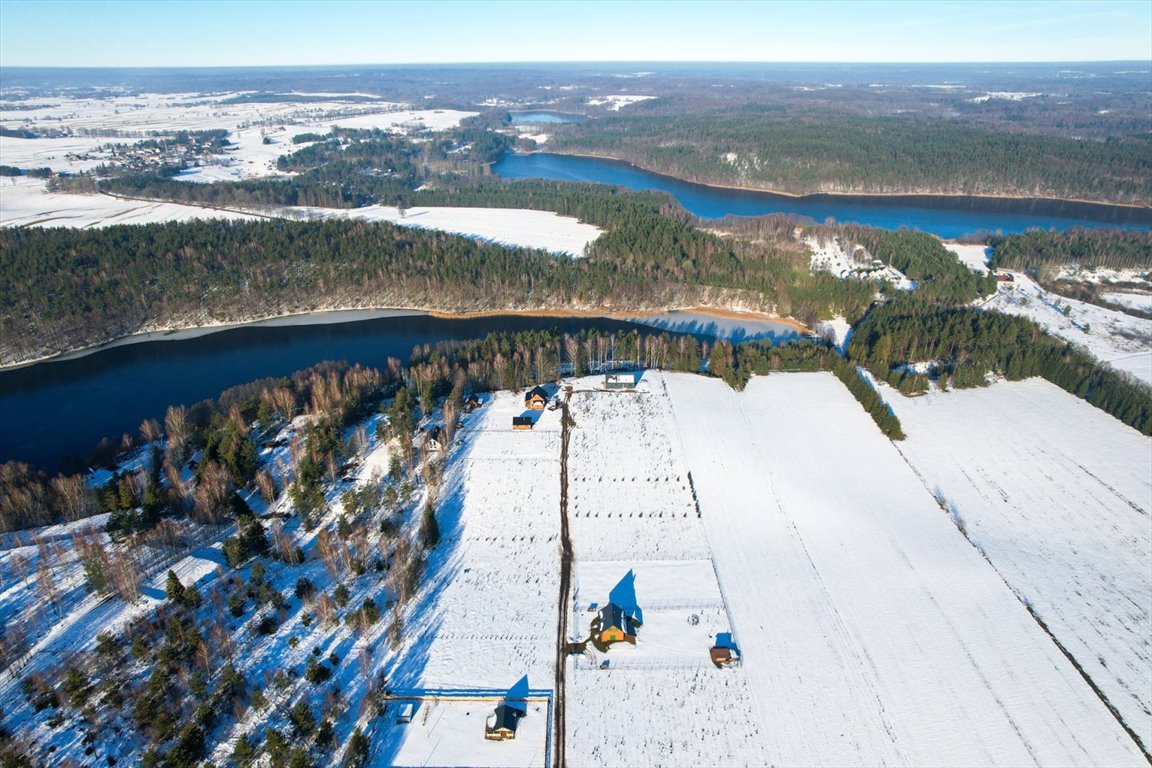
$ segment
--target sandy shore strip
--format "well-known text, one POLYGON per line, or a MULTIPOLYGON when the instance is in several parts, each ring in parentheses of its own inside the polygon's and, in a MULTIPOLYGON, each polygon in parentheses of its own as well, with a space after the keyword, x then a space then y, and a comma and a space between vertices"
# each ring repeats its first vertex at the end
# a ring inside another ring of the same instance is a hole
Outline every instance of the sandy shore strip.
POLYGON ((245 321, 158 330, 133 334, 104 343, 0 366, 0 372, 20 369, 40 363, 76 359, 112 348, 153 341, 181 341, 238 328, 319 325, 346 323, 385 318, 424 316, 454 320, 501 316, 573 318, 609 318, 644 324, 644 320, 682 313, 705 315, 730 321, 743 321, 756 324, 771 323, 792 327, 800 334, 809 332, 808 328, 794 319, 759 313, 710 308, 692 307, 662 310, 622 311, 563 309, 505 309, 477 312, 451 312, 413 308, 337 309, 291 314, 245 321))

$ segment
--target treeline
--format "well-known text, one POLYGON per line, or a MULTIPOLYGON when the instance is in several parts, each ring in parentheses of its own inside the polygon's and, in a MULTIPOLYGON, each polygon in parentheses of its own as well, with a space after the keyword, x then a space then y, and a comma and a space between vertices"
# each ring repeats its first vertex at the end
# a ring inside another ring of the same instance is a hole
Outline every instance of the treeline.
POLYGON ((1013 269, 1036 274, 1052 271, 1064 266, 1077 266, 1082 268, 1137 269, 1152 269, 1152 232, 1111 229, 1076 228, 1061 232, 1032 229, 1023 233, 989 237, 987 243, 992 249, 991 265, 995 268, 1013 269))
POLYGON ((1146 205, 1152 203, 1152 160, 1146 140, 1103 142, 985 130, 953 122, 926 122, 910 116, 864 117, 851 115, 795 116, 752 103, 732 108, 693 114, 624 114, 556 127, 549 150, 607 155, 656 171, 698 182, 735 185, 807 194, 826 192, 974 194, 1072 198, 1146 205))
POLYGON ((735 344, 725 341, 706 342, 687 335, 671 336, 666 333, 607 333, 588 331, 575 335, 536 331, 513 334, 492 334, 483 340, 462 342, 451 341, 415 350, 409 370, 409 381, 419 390, 422 403, 468 388, 483 389, 519 388, 566 375, 579 376, 613 369, 650 368, 706 374, 720 378, 734 388, 742 391, 752 376, 784 371, 830 371, 836 374, 888 438, 898 440, 905 438, 898 419, 868 382, 830 346, 810 338, 778 345, 765 341, 751 341, 735 344))
POLYGON ((908 365, 930 361, 936 364, 940 385, 961 388, 985 385, 989 374, 996 374, 1014 381, 1038 375, 1147 435, 1152 435, 1152 397, 1146 388, 1108 367, 1064 341, 1048 335, 1029 319, 966 307, 941 305, 909 297, 874 308, 856 328, 846 350, 849 360, 865 366, 879 379, 889 379, 893 372, 908 365))

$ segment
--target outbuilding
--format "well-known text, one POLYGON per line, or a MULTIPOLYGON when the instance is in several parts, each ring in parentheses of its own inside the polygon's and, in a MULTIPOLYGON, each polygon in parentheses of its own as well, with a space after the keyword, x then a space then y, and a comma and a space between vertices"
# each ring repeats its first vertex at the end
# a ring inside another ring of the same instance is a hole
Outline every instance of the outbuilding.
POLYGON ((512 420, 512 426, 513 430, 531 430, 534 425, 534 419, 530 416, 514 416, 512 420))
POLYGON ((636 385, 636 381, 637 377, 635 372, 609 372, 604 374, 604 388, 610 390, 634 389, 636 385))

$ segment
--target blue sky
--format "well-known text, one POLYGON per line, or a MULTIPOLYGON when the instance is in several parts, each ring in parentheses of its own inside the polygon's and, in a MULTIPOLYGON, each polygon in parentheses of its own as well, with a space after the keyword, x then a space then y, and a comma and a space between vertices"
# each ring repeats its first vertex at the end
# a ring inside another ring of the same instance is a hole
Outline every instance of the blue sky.
POLYGON ((1038 0, 1009 2, 941 0, 907 0, 892 2, 561 2, 434 1, 423 2, 216 0, 0 0, 0 66, 218 66, 558 61, 829 61, 839 62, 1152 60, 1152 0, 1038 0))

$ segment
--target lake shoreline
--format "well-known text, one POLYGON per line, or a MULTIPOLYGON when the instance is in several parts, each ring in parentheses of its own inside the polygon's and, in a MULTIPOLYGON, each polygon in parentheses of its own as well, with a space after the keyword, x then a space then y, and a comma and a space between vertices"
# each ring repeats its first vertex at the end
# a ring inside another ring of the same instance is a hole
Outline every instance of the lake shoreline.
POLYGON ((704 307, 672 307, 660 310, 615 311, 568 309, 508 309, 467 312, 455 312, 417 308, 361 308, 329 309, 272 316, 243 321, 167 328, 130 334, 97 344, 0 366, 0 374, 31 367, 43 363, 59 362, 78 359, 119 347, 157 341, 179 341, 197 338, 220 332, 244 328, 327 325, 359 322, 378 319, 425 316, 441 319, 462 320, 509 316, 548 318, 600 318, 626 320, 659 316, 677 312, 691 312, 730 320, 769 321, 794 328, 799 333, 808 333, 809 329, 797 320, 763 313, 704 307))
POLYGON ((858 200, 865 203, 870 199, 889 202, 894 198, 903 198, 912 201, 940 201, 969 199, 975 201, 1014 203, 1029 202, 1048 205, 1076 205, 1098 210, 1117 209, 1126 213, 1144 213, 1152 217, 1152 205, 1100 201, 1076 198, 1042 197, 1018 195, 998 195, 967 193, 925 192, 825 192, 797 193, 774 189, 691 180, 608 155, 565 151, 550 148, 531 151, 508 153, 514 155, 556 155, 594 159, 619 163, 634 169, 683 183, 697 185, 714 189, 759 193, 802 201, 818 201, 822 198, 858 200))

